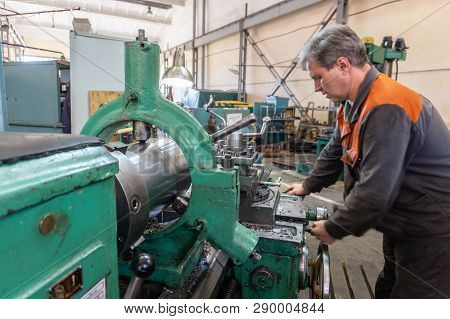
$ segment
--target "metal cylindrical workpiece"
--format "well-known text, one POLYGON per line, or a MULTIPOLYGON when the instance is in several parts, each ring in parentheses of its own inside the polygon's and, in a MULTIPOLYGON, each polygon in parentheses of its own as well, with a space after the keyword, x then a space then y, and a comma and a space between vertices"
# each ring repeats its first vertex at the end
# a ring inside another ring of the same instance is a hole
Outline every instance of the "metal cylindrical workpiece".
POLYGON ((148 140, 151 136, 150 125, 146 123, 139 121, 134 121, 133 124, 133 136, 135 140, 140 142, 142 143, 148 140))
POLYGON ((134 144, 129 147, 126 153, 128 158, 138 170, 140 176, 146 184, 151 203, 152 202, 157 202, 162 204, 169 203, 178 195, 189 188, 190 181, 187 163, 183 154, 180 149, 173 140, 165 138, 160 139, 150 139, 146 144, 134 144))
POLYGON ((236 148, 241 149, 243 145, 243 137, 242 133, 238 132, 236 132, 227 136, 227 145, 229 145, 230 149, 234 150, 236 148))
POLYGON ((116 176, 118 248, 120 255, 141 237, 150 219, 156 216, 180 194, 188 189, 190 185, 190 178, 187 163, 180 149, 172 139, 151 139, 144 143, 131 144, 125 154, 117 151, 112 153, 119 161, 119 172, 116 176))

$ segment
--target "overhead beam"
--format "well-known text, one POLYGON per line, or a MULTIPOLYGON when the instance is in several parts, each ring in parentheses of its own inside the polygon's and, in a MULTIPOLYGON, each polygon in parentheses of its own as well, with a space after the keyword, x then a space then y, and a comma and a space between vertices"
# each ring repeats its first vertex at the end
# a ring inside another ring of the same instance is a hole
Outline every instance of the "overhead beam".
POLYGON ((217 29, 213 30, 190 41, 181 44, 168 50, 168 54, 179 48, 190 49, 194 47, 200 47, 218 40, 264 23, 284 16, 305 8, 329 0, 286 0, 247 16, 217 29))
POLYGON ((198 37, 194 41, 194 46, 197 47, 216 41, 220 39, 236 33, 256 26, 281 17, 310 6, 328 0, 286 0, 262 10, 217 29, 198 37))
POLYGON ((129 3, 138 4, 146 6, 152 6, 152 3, 158 3, 166 5, 172 5, 181 6, 185 6, 185 0, 157 0, 153 1, 147 0, 114 0, 117 1, 125 2, 129 3))
POLYGON ((35 0, 11 0, 10 2, 14 2, 27 3, 35 5, 39 5, 62 9, 75 8, 79 7, 81 11, 98 14, 128 19, 142 21, 150 23, 170 25, 171 23, 171 18, 147 16, 145 12, 137 13, 126 13, 122 11, 112 9, 105 6, 99 8, 98 4, 87 1, 81 0, 39 0, 38 2, 35 0))

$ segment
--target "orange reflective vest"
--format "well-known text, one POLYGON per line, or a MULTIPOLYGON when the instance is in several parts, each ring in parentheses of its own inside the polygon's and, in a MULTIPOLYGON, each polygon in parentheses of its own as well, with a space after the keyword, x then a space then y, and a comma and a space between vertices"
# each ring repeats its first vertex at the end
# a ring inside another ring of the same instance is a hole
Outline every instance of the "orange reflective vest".
POLYGON ((361 126, 371 111, 375 108, 382 105, 396 105, 404 109, 412 121, 416 123, 422 108, 420 95, 395 81, 389 77, 380 73, 374 81, 366 98, 362 103, 358 111, 359 115, 357 121, 350 123, 348 119, 344 119, 344 109, 343 105, 340 106, 337 113, 338 128, 340 133, 343 150, 343 154, 340 160, 354 168, 360 155, 360 137, 361 126))

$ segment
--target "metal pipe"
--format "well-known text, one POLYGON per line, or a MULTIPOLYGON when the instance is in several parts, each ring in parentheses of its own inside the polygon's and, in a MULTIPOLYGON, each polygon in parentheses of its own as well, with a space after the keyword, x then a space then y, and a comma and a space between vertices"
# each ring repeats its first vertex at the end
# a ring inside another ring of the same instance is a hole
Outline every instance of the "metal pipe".
POLYGON ((245 133, 244 132, 243 137, 247 138, 252 137, 259 137, 263 136, 266 132, 268 125, 268 124, 271 120, 271 118, 269 117, 264 117, 263 120, 263 124, 261 128, 261 131, 256 133, 245 133))
POLYGON ((19 44, 16 44, 5 42, 2 41, 1 44, 9 46, 11 46, 25 48, 36 50, 38 50, 48 52, 56 53, 61 55, 64 56, 64 53, 60 51, 58 51, 46 49, 39 48, 35 47, 27 46, 19 44))
POLYGON ((11 14, 1 15, 0 16, 3 17, 10 17, 17 16, 32 15, 36 14, 53 13, 57 13, 71 11, 80 11, 81 9, 80 7, 76 7, 76 8, 69 9, 51 10, 38 11, 30 12, 26 12, 22 13, 13 11, 12 10, 8 10, 4 8, 0 8, 0 9, 15 12, 11 14))
MULTIPOLYGON (((202 46, 201 47, 201 88, 204 89, 205 87, 205 62, 206 64, 205 58, 206 60, 205 54, 206 56, 205 49, 205 45, 204 45, 202 46)), ((204 35, 206 31, 206 0, 202 0, 202 35, 204 35)))
POLYGON ((383 69, 383 73, 390 77, 392 77, 393 61, 394 60, 387 60, 384 62, 383 69))
MULTIPOLYGON (((196 53, 197 47, 196 49, 193 45, 192 52, 192 71, 194 87, 196 87, 197 83, 197 78, 196 72, 198 61, 196 57, 197 54, 198 56, 198 50, 196 53)), ((196 35, 197 15, 197 1, 193 0, 193 37, 191 38, 195 39, 196 35)))
MULTIPOLYGON (((245 88, 246 80, 246 71, 247 49, 247 39, 244 30, 241 30, 240 33, 239 51, 238 82, 238 101, 246 101, 246 86, 245 88)), ((248 9, 248 5, 246 2, 245 7, 245 17, 247 17, 248 9)))
POLYGON ((207 112, 211 113, 211 114, 220 119, 223 123, 223 127, 226 127, 227 125, 227 123, 225 119, 221 116, 216 113, 208 108, 207 107, 207 112))

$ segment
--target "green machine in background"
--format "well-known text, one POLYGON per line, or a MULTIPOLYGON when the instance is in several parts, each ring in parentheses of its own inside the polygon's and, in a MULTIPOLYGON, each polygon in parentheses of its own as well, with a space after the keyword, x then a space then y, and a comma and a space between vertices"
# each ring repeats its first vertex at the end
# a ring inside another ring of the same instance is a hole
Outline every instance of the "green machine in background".
POLYGON ((254 102, 254 113, 257 119, 257 127, 259 130, 262 126, 264 117, 270 117, 271 119, 270 125, 269 129, 267 133, 267 144, 274 144, 283 142, 287 141, 288 133, 285 128, 286 126, 286 120, 284 117, 285 112, 289 109, 288 102, 289 104, 289 98, 285 98, 276 96, 269 96, 266 98, 266 102, 254 102))
POLYGON ((71 298, 87 297, 128 298, 296 298, 300 290, 310 288, 314 297, 330 297, 329 257, 325 245, 310 270, 305 235, 309 221, 327 218, 326 210, 319 208, 311 211, 299 198, 280 194, 280 181, 269 180, 267 167, 256 163, 255 139, 264 135, 269 119, 264 120, 262 132, 242 133, 241 129, 255 122, 253 113, 210 135, 187 111, 162 97, 158 88, 159 47, 147 41, 141 31, 137 40, 125 44, 125 93, 117 99, 105 105, 91 117, 81 132, 97 138, 69 136, 56 141, 24 135, 31 142, 17 149, 7 134, 0 137, 9 155, 0 157, 0 230, 8 237, 0 242, 0 282, 8 284, 0 287, 0 297, 71 298), (109 142, 116 131, 129 123, 133 125, 134 143, 109 142), (170 138, 151 138, 150 124, 162 129, 170 138), (16 275, 19 261, 30 260, 30 264, 19 264, 21 273, 16 275), (103 147, 98 137, 107 142, 103 147))
MULTIPOLYGON (((403 38, 399 38, 394 42, 391 36, 385 36, 383 40, 381 45, 374 44, 374 39, 371 37, 366 37, 362 39, 366 47, 367 52, 370 62, 381 72, 391 77, 392 77, 393 64, 394 60, 397 64, 399 60, 404 61, 406 58, 406 50, 408 49, 403 38)), ((396 71, 398 73, 398 65, 396 71)))

